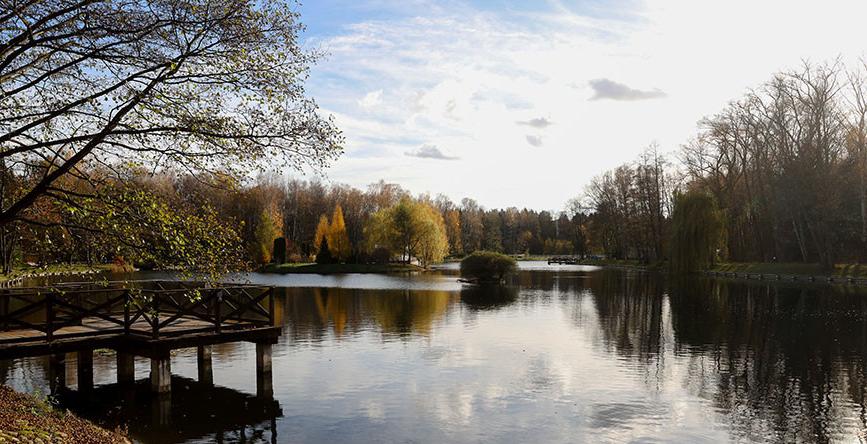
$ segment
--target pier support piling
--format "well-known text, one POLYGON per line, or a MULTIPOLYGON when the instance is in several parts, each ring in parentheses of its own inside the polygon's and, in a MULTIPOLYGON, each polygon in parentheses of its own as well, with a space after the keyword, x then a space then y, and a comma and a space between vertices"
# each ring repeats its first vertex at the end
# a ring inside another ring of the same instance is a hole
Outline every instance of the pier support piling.
POLYGON ((90 391, 93 387, 93 350, 85 349, 77 352, 77 375, 78 391, 90 391))
POLYGON ((170 357, 168 355, 164 356, 151 358, 151 372, 150 376, 152 392, 156 393, 170 393, 171 389, 171 376, 170 357))
POLYGON ((212 353, 212 347, 209 345, 197 346, 198 381, 208 385, 213 385, 212 353))
POLYGON ((117 354, 117 382, 120 384, 131 384, 135 382, 135 374, 134 355, 126 352, 118 351, 117 354))
POLYGON ((269 343, 256 343, 256 362, 257 396, 261 398, 273 398, 272 372, 272 345, 269 343))
POLYGON ((48 360, 48 370, 49 388, 52 393, 56 393, 59 388, 65 387, 66 383, 66 357, 64 353, 59 353, 55 354, 49 355, 48 360))

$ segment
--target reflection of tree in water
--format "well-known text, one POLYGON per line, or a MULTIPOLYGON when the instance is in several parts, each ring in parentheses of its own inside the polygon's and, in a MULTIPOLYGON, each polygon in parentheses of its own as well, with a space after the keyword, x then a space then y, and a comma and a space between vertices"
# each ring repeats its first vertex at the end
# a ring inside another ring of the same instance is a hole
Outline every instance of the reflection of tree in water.
POLYGON ((655 359, 661 351, 663 332, 663 319, 664 293, 663 282, 654 276, 642 274, 629 275, 619 272, 602 272, 595 275, 589 282, 599 320, 599 327, 605 344, 615 349, 618 354, 633 357, 637 357, 646 362, 655 359))
POLYGON ((867 354, 867 330, 864 325, 867 302, 863 293, 836 291, 821 287, 799 288, 695 279, 677 283, 672 290, 672 319, 679 350, 688 352, 695 365, 690 365, 690 379, 701 385, 715 384, 717 388, 706 396, 732 416, 737 429, 744 436, 769 436, 784 441, 833 441, 856 432, 862 436, 867 430, 865 419, 865 358, 867 354))
POLYGON ((446 314, 450 304, 458 302, 455 294, 444 291, 372 290, 333 288, 295 288, 286 290, 286 301, 282 308, 286 333, 296 340, 310 339, 315 340, 321 339, 330 329, 337 338, 356 334, 367 326, 373 326, 385 335, 430 334, 435 322, 446 314))
POLYGON ((461 303, 465 306, 472 310, 480 311, 485 310, 495 310, 511 304, 517 300, 518 294, 518 290, 516 287, 500 285, 472 285, 462 287, 460 294, 461 303))
POLYGON ((511 276, 510 284, 525 289, 535 289, 547 292, 573 293, 583 288, 587 279, 595 274, 582 271, 562 271, 554 273, 547 271, 522 271, 511 276))
POLYGON ((681 378, 690 392, 708 400, 730 418, 734 438, 785 441, 831 441, 867 435, 867 411, 865 391, 867 348, 867 298, 865 293, 818 286, 807 288, 775 283, 725 281, 702 279, 678 280, 667 285, 654 276, 601 272, 586 282, 591 290, 601 339, 615 354, 647 364, 648 375, 656 374, 661 382, 667 378, 681 378), (673 360, 686 364, 686 373, 659 372, 661 368, 670 368, 673 360))

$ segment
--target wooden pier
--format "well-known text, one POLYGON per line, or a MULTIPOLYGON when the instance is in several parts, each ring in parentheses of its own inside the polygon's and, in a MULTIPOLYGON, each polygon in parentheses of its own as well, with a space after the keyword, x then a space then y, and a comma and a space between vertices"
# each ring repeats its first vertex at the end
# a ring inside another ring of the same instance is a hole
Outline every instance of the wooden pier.
POLYGON ((171 389, 170 352, 175 349, 197 347, 200 382, 212 383, 211 345, 239 341, 255 342, 257 355, 257 395, 272 397, 271 364, 271 346, 281 334, 281 327, 275 325, 274 288, 243 285, 208 286, 186 282, 156 281, 136 281, 123 283, 93 283, 63 284, 50 287, 0 289, 0 360, 45 355, 50 355, 49 362, 59 369, 66 353, 77 353, 78 390, 87 390, 93 386, 92 356, 95 349, 114 349, 117 353, 117 383, 134 383, 134 356, 142 356, 151 359, 150 379, 152 392, 169 393, 171 389))
POLYGON ((578 256, 555 256, 547 258, 547 262, 550 266, 552 264, 565 265, 577 265, 582 259, 578 256))

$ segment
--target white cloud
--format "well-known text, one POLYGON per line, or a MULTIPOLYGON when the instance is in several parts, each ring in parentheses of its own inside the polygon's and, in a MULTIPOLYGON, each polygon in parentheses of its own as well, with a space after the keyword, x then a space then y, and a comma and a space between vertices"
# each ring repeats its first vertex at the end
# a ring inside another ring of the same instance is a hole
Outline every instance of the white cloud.
POLYGON ((601 100, 605 99, 625 101, 643 100, 661 98, 667 96, 664 92, 658 89, 648 90, 642 90, 636 89, 609 79, 602 78, 592 80, 588 83, 595 93, 589 100, 601 100))
POLYGON ((359 106, 365 109, 369 109, 373 108, 378 105, 382 102, 383 89, 378 90, 369 92, 363 98, 358 101, 359 106))
POLYGON ((798 66, 804 57, 818 62, 839 56, 849 61, 863 54, 863 28, 859 21, 867 14, 867 3, 843 1, 741 0, 638 0, 626 14, 616 10, 613 18, 586 17, 566 9, 528 13, 475 11, 470 8, 416 8, 429 16, 364 21, 346 28, 341 35, 315 43, 331 55, 311 72, 310 93, 333 112, 347 139, 347 155, 328 173, 336 180, 361 186, 378 178, 399 182, 416 192, 444 192, 456 200, 468 195, 488 206, 522 206, 555 209, 580 192, 593 175, 633 159, 650 141, 658 141, 663 151, 674 151, 694 133, 696 122, 783 69, 798 66), (420 169, 416 160, 406 155, 431 140, 461 156, 462 162, 428 162, 420 169), (542 142, 540 135, 527 136, 527 126, 544 132, 544 150, 528 157, 527 143, 542 142), (586 100, 591 97, 632 98, 659 95, 664 91, 666 100, 586 100), (612 79, 606 85, 591 85, 591 80, 612 79), (533 178, 516 185, 514 177, 533 178))
POLYGON ((542 146, 543 142, 542 137, 538 135, 525 135, 526 142, 535 147, 539 147, 542 146))
POLYGON ((516 123, 523 125, 530 126, 534 128, 543 129, 553 124, 551 121, 546 118, 543 117, 539 118, 535 118, 525 121, 519 121, 516 123))
POLYGON ((412 157, 446 160, 455 160, 459 159, 458 157, 449 155, 440 150, 436 145, 430 144, 426 144, 414 150, 405 152, 406 155, 412 157))

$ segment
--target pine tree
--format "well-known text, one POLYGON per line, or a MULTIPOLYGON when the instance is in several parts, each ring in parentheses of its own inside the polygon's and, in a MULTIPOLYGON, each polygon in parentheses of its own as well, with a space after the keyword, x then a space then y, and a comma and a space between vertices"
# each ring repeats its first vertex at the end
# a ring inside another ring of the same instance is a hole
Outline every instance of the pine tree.
POLYGON ((334 263, 334 259, 331 252, 329 248, 327 237, 323 237, 319 246, 319 251, 316 257, 316 264, 329 264, 334 263))

